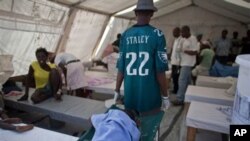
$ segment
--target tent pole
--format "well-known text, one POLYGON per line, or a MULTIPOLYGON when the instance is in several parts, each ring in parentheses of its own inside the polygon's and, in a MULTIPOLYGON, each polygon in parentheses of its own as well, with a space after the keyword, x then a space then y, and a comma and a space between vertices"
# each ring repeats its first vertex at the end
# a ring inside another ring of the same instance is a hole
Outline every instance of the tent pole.
POLYGON ((91 55, 91 60, 94 56, 95 58, 94 53, 95 53, 98 46, 104 33, 106 28, 108 24, 110 19, 111 19, 112 16, 111 16, 107 17, 107 19, 105 20, 105 24, 103 25, 101 33, 98 38, 98 41, 96 43, 91 55))
POLYGON ((69 17, 66 24, 64 29, 64 33, 61 36, 58 42, 58 44, 55 51, 56 53, 63 52, 65 51, 67 42, 69 37, 69 35, 71 31, 73 23, 77 13, 78 9, 74 8, 72 9, 70 9, 69 13, 69 17))

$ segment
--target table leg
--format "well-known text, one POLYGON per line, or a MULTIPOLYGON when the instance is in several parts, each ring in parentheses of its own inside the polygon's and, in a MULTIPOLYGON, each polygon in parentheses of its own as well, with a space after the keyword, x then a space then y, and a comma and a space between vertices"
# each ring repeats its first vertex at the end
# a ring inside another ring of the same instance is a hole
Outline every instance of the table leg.
POLYGON ((223 133, 221 134, 222 140, 223 141, 228 141, 229 139, 228 140, 228 135, 223 133))
POLYGON ((193 127, 188 127, 187 132, 187 141, 195 141, 196 133, 197 129, 193 127))

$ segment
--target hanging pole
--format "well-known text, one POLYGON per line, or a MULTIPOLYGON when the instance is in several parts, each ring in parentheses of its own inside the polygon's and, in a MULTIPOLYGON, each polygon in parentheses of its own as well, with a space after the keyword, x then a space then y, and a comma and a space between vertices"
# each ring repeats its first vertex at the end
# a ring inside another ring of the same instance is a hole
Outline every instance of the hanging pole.
POLYGON ((75 18, 77 13, 78 9, 74 9, 76 8, 72 9, 69 12, 69 17, 66 24, 64 29, 64 33, 60 38, 58 42, 58 44, 55 51, 56 53, 63 52, 65 51, 67 42, 69 38, 69 35, 71 31, 73 24, 75 18))

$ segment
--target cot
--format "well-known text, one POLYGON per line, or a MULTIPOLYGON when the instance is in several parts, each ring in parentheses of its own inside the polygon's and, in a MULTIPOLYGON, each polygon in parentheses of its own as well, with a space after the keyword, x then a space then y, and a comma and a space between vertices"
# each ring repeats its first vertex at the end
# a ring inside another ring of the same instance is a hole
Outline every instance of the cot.
POLYGON ((226 136, 225 135, 225 134, 229 134, 230 116, 231 117, 230 113, 224 113, 222 109, 226 109, 224 110, 230 109, 230 106, 220 105, 207 103, 192 101, 189 110, 187 114, 186 121, 186 126, 188 127, 187 134, 187 141, 195 141, 195 137, 198 129, 202 129, 217 132, 221 133, 224 135, 222 137, 226 136))
POLYGON ((66 122, 70 122, 76 124, 81 124, 84 129, 89 129, 91 126, 88 120, 91 116, 91 115, 105 112, 107 109, 104 104, 104 102, 88 99, 72 96, 67 95, 63 95, 62 98, 63 100, 59 102, 54 100, 54 98, 51 98, 42 102, 38 104, 33 104, 30 100, 28 101, 22 101, 20 102, 16 100, 22 95, 18 95, 20 96, 14 96, 4 97, 5 102, 6 106, 16 109, 28 112, 33 112, 42 113, 47 115, 53 119, 54 119, 66 122))
MULTIPOLYGON (((87 70, 86 75, 88 78, 88 87, 87 85, 86 89, 91 90, 98 93, 107 94, 114 94, 114 89, 116 85, 116 78, 112 77, 109 73, 105 72, 89 71, 88 72, 87 70)), ((165 72, 167 80, 170 81, 171 77, 171 71, 167 71, 165 72)), ((123 83, 120 90, 121 94, 124 94, 124 86, 123 83)))
MULTIPOLYGON (((229 78, 223 77, 219 77, 203 76, 198 76, 196 81, 196 85, 199 86, 207 87, 218 88, 227 89, 231 87, 232 86, 232 82, 229 81, 229 78)), ((230 78, 233 80, 237 80, 237 78, 230 78)))
POLYGON ((3 141, 77 141, 78 139, 78 137, 75 137, 68 135, 56 132, 50 130, 44 129, 38 127, 34 127, 32 130, 21 133, 19 133, 12 131, 0 129, 0 140, 3 141))
POLYGON ((211 88, 205 87, 195 86, 189 85, 186 92, 185 97, 185 102, 191 103, 189 102, 195 101, 204 102, 214 104, 218 104, 232 106, 233 104, 234 97, 226 93, 226 89, 211 88))

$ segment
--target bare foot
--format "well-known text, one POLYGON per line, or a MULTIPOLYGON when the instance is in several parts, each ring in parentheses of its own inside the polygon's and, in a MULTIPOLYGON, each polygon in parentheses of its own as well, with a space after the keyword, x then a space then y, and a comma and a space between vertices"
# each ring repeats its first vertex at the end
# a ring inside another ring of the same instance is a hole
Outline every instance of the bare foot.
POLYGON ((19 132, 23 132, 33 129, 34 126, 31 124, 23 126, 16 126, 16 131, 19 132))
POLYGON ((2 120, 6 123, 13 124, 21 123, 23 121, 19 118, 9 118, 2 120))
POLYGON ((27 101, 28 99, 28 95, 23 95, 22 97, 17 100, 18 101, 27 101))
POLYGON ((58 101, 62 101, 61 95, 55 94, 57 95, 54 95, 55 100, 58 101))

